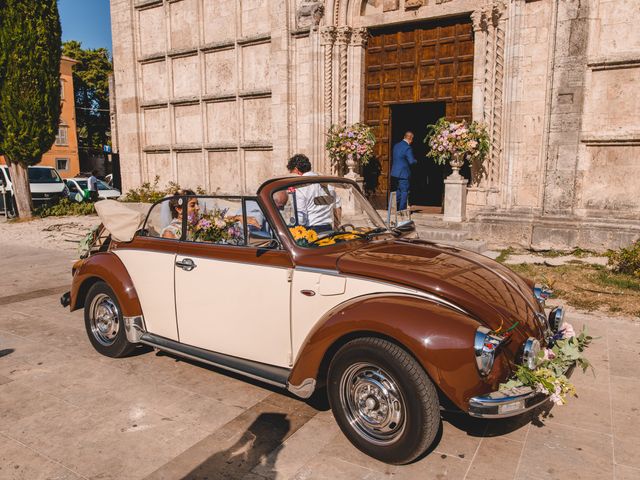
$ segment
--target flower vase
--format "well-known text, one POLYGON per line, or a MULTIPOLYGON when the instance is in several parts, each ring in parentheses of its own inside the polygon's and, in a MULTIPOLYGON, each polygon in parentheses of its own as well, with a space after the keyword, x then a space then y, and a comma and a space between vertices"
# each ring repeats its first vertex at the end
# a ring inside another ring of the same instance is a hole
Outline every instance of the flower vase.
POLYGON ((346 174, 345 173, 345 177, 350 179, 355 180, 359 178, 358 174, 354 171, 357 165, 356 161, 352 158, 347 158, 345 163, 348 170, 346 174))
POLYGON ((450 178, 459 178, 461 177, 459 173, 460 169, 464 166, 464 154, 461 152, 452 153, 449 163, 453 171, 450 178))

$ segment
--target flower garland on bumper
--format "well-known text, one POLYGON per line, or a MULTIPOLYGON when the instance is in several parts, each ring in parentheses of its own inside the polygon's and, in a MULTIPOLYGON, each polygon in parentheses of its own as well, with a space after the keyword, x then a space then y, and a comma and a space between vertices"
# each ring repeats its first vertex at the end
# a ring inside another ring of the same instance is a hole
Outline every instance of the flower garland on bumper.
POLYGON ((505 383, 501 384, 499 389, 503 391, 521 387, 530 387, 537 392, 550 396, 550 400, 557 405, 564 405, 568 395, 576 396, 576 391, 574 386, 568 379, 566 375, 577 364, 584 372, 589 368, 593 368, 583 353, 594 338, 588 335, 584 327, 577 336, 571 324, 565 323, 564 328, 552 337, 550 343, 551 347, 541 350, 538 354, 535 369, 531 370, 525 365, 516 365, 513 378, 505 383))

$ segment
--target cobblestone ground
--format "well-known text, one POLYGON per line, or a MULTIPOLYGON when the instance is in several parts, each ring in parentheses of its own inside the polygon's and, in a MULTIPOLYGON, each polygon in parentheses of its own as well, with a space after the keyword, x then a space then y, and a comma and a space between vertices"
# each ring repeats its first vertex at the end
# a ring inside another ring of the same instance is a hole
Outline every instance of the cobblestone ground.
POLYGON ((59 306, 58 297, 68 286, 73 251, 40 249, 0 242, 0 479, 167 479, 190 478, 229 479, 427 479, 435 478, 522 479, 557 478, 640 479, 640 456, 636 454, 640 440, 640 326, 636 320, 569 311, 569 317, 577 328, 586 325, 597 338, 589 352, 597 375, 576 373, 573 378, 580 394, 566 406, 553 408, 546 417, 538 414, 506 421, 480 421, 456 414, 444 414, 442 431, 432 452, 412 465, 399 467, 382 464, 360 453, 342 436, 322 398, 309 403, 291 397, 278 390, 175 357, 146 350, 126 359, 110 359, 97 354, 87 340, 81 311, 71 314, 59 306))

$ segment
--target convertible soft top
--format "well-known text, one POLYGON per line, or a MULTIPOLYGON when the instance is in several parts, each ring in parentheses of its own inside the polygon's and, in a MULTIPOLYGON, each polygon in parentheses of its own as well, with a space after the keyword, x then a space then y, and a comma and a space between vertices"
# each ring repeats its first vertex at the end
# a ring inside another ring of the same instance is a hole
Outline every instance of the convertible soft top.
POLYGON ((95 209, 104 227, 111 236, 113 240, 121 242, 128 242, 132 240, 136 232, 142 227, 145 218, 143 214, 130 208, 119 202, 112 200, 103 200, 95 203, 95 209))

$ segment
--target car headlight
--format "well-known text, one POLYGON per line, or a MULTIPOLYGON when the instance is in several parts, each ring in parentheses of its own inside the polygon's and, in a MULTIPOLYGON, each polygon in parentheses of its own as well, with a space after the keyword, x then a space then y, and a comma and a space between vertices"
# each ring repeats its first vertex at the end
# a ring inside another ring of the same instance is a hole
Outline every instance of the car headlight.
POLYGON ((562 329, 564 324, 564 311, 562 307, 557 307, 552 309, 548 317, 548 322, 550 327, 555 334, 562 329))
POLYGON ((536 367, 538 359, 538 354, 541 348, 540 343, 537 339, 533 337, 529 337, 524 344, 522 359, 522 363, 530 369, 530 370, 534 370, 536 367))
POLYGON ((489 374, 493 366, 498 347, 502 341, 500 337, 493 335, 488 328, 480 326, 477 329, 475 334, 474 347, 475 356, 478 369, 481 375, 485 376, 489 374))

